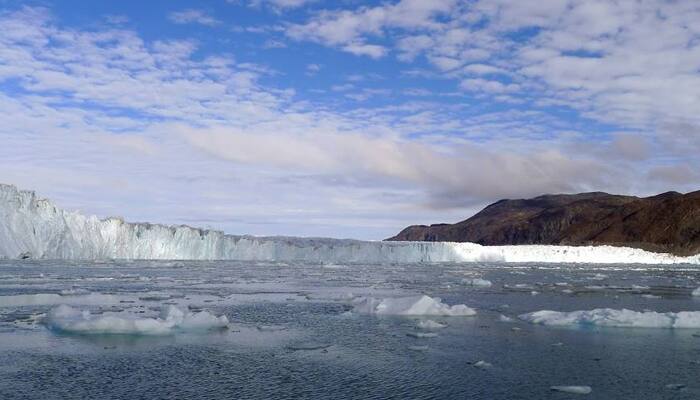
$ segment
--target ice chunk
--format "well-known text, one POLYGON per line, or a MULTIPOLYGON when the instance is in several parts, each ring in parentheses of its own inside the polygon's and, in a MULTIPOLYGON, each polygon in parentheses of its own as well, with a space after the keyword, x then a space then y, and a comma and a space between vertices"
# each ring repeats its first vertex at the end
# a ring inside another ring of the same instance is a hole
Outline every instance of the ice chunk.
POLYGON ((422 320, 418 322, 417 326, 422 329, 428 329, 426 330, 437 329, 441 329, 447 327, 447 325, 442 323, 437 322, 432 320, 422 320))
POLYGON ((484 361, 482 360, 476 362, 472 365, 476 368, 483 369, 488 369, 492 367, 492 364, 484 361))
POLYGON ((91 293, 89 290, 81 288, 71 288, 73 289, 69 289, 61 290, 60 293, 61 296, 69 296, 82 295, 86 295, 91 293))
POLYGON ((585 311, 561 312, 544 310, 520 315, 521 319, 532 323, 551 326, 590 326, 613 327, 658 328, 700 328, 700 311, 687 311, 675 313, 671 312, 661 313, 650 311, 641 312, 625 309, 616 309, 605 308, 585 311))
POLYGON ((593 391, 592 390, 590 386, 551 386, 550 388, 551 390, 561 392, 573 394, 589 394, 593 391))
POLYGON ((512 322, 515 321, 511 318, 502 314, 499 317, 499 321, 504 322, 512 322))
POLYGON ((116 314, 93 315, 88 311, 84 311, 65 305, 60 305, 49 312, 45 320, 46 325, 53 330, 70 333, 91 334, 122 334, 145 335, 162 335, 184 330, 191 331, 201 331, 227 327, 229 322, 226 316, 217 317, 205 311, 194 313, 182 310, 174 306, 167 306, 162 309, 159 318, 138 318, 127 315, 116 314))
POLYGON ((472 279, 463 279, 462 281, 464 284, 476 287, 489 287, 493 286, 491 281, 479 278, 474 278, 472 279))
POLYGON ((529 284, 522 283, 519 283, 512 286, 515 288, 518 289, 534 289, 534 286, 529 284))
POLYGON ((699 287, 692 292, 692 296, 700 296, 700 287, 699 287))
POLYGON ((435 333, 431 332, 410 332, 406 334, 408 336, 416 338, 433 338, 439 336, 435 333))
POLYGON ((687 385, 683 384, 674 383, 665 385, 666 390, 667 389, 674 390, 681 390, 685 388, 686 388, 687 385))
POLYGON ((359 298, 354 303, 354 311, 365 314, 418 316, 422 315, 437 316, 471 316, 476 314, 476 311, 462 304, 450 306, 444 303, 438 298, 432 298, 426 295, 418 296, 379 299, 370 297, 359 298))
POLYGON ((328 343, 307 342, 299 343, 287 346, 287 349, 294 351, 303 351, 324 350, 329 348, 333 345, 328 343))

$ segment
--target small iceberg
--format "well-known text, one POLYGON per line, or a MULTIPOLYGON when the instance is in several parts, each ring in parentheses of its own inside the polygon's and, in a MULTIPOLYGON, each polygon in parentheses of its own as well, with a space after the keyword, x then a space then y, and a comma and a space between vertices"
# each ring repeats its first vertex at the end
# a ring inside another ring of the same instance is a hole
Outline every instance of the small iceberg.
POLYGON ((433 298, 426 295, 405 297, 378 299, 370 297, 359 298, 354 303, 354 311, 365 314, 382 315, 421 316, 472 316, 476 314, 475 310, 463 304, 450 306, 442 302, 440 298, 433 298))
POLYGON ((308 351, 321 350, 325 350, 334 345, 327 343, 305 342, 307 343, 301 343, 287 346, 287 349, 294 351, 308 351))
POLYGON ((475 287, 490 287, 492 286, 492 282, 488 280, 479 278, 476 278, 472 279, 463 279, 462 282, 467 285, 475 287))
POLYGON ((674 384, 669 384, 665 385, 665 388, 671 390, 675 390, 679 391, 685 389, 687 385, 683 384, 673 383, 674 384))
POLYGON ((442 323, 441 323, 431 320, 427 319, 429 320, 421 320, 417 323, 417 327, 421 329, 429 330, 440 329, 447 327, 447 325, 442 323))
POLYGON ((604 274, 598 273, 596 273, 596 274, 590 277, 587 278, 590 280, 604 280, 608 278, 608 276, 604 274))
POLYGON ((685 311, 676 313, 672 312, 662 313, 651 311, 640 312, 626 309, 617 309, 603 308, 584 311, 562 312, 544 310, 520 315, 520 319, 536 324, 551 326, 589 326, 612 327, 641 328, 665 328, 669 329, 686 328, 700 328, 700 311, 685 311))
POLYGON ((504 322, 513 322, 515 321, 511 318, 502 314, 499 317, 499 321, 504 322))
POLYGON ((481 369, 488 369, 492 367, 492 364, 482 360, 476 362, 472 365, 476 368, 481 369))
POLYGON ((433 338, 438 336, 438 334, 431 332, 411 332, 407 333, 407 336, 415 338, 433 338))
POLYGON ((49 312, 45 320, 46 325, 51 329, 59 332, 85 334, 115 334, 138 335, 161 335, 170 334, 176 331, 203 331, 228 327, 229 322, 226 316, 217 317, 208 312, 204 311, 194 313, 182 310, 172 305, 163 307, 158 318, 141 318, 116 314, 106 315, 93 315, 88 311, 84 311, 65 305, 60 305, 49 312))
POLYGON ((590 386, 552 386, 549 388, 553 391, 556 391, 565 393, 576 394, 589 394, 593 391, 590 386))

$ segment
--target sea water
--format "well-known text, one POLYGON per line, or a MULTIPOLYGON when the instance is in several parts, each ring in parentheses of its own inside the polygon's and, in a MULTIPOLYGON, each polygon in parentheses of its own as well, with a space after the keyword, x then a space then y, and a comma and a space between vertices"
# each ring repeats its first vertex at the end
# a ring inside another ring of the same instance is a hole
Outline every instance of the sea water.
POLYGON ((695 266, 483 263, 343 264, 253 262, 130 262, 0 261, 0 399, 355 399, 465 399, 541 399, 590 398, 691 399, 700 397, 700 325, 675 326, 667 321, 680 312, 700 312, 700 297, 692 294, 700 285, 700 270, 695 266), (527 315, 547 309, 559 324, 542 324, 527 315), (658 324, 634 327, 639 315, 658 324), (587 311, 587 319, 570 318, 575 311, 587 311), (621 309, 636 313, 620 316, 621 309))

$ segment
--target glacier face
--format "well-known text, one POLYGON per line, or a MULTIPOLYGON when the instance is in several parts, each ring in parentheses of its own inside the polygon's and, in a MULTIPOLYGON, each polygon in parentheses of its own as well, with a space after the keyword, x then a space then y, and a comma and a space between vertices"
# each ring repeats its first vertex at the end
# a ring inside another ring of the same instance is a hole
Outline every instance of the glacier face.
POLYGON ((403 262, 502 262, 611 263, 668 264, 685 263, 700 264, 700 256, 681 257, 629 248, 605 246, 584 246, 580 247, 533 245, 509 246, 483 246, 471 243, 425 242, 381 242, 319 238, 261 237, 227 235, 218 231, 198 229, 186 226, 169 226, 139 223, 128 223, 118 218, 101 219, 63 210, 52 204, 49 200, 38 198, 34 192, 18 190, 14 185, 0 185, 0 258, 83 259, 156 259, 179 260, 239 260, 368 263, 403 262))

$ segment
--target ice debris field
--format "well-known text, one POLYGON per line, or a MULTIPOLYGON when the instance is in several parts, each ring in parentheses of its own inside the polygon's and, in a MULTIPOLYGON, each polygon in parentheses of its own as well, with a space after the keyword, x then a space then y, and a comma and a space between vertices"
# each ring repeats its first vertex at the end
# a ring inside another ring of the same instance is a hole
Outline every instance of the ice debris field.
POLYGON ((495 399, 588 396, 592 398, 700 398, 700 257, 680 257, 621 247, 507 246, 488 247, 469 243, 376 242, 350 240, 236 236, 188 227, 127 223, 117 218, 101 219, 65 211, 31 193, 0 184, 0 360, 0 399, 21 398, 26 393, 42 389, 47 398, 127 398, 146 389, 157 397, 198 398, 213 391, 229 398, 474 398, 495 399), (93 375, 75 393, 76 370, 93 375), (649 372, 638 365, 655 365, 649 372))
POLYGON ((0 398, 21 398, 21 394, 39 388, 48 392, 47 398, 70 398, 77 369, 89 377, 82 398, 104 398, 105 390, 115 390, 109 398, 127 398, 145 385, 159 397, 168 398, 173 382, 188 383, 178 389, 178 398, 194 398, 213 389, 232 398, 316 397, 366 397, 511 399, 574 395, 595 398, 693 398, 700 393, 697 377, 700 367, 700 271, 693 265, 458 263, 325 263, 298 261, 140 261, 0 260, 0 360, 0 398), (641 371, 637 365, 653 365, 664 374, 641 371))
POLYGON ((33 191, 21 191, 10 185, 0 185, 0 258, 67 259, 100 260, 110 259, 167 260, 229 260, 361 263, 410 262, 500 262, 519 263, 532 262, 565 263, 650 264, 700 264, 700 256, 683 257, 629 248, 605 246, 583 246, 579 247, 531 245, 513 246, 483 246, 471 243, 385 242, 313 238, 235 236, 216 231, 198 229, 186 226, 169 226, 139 223, 128 223, 118 218, 101 219, 62 210, 48 200, 38 198, 33 191))

